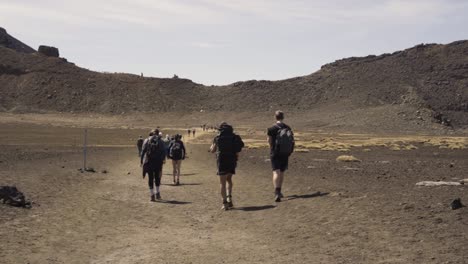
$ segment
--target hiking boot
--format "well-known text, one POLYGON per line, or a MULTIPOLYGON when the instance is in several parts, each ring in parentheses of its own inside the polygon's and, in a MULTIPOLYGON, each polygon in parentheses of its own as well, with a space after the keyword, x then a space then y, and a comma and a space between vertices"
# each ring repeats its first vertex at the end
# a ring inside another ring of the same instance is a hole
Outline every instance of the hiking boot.
POLYGON ((234 207, 233 204, 232 200, 232 196, 228 196, 227 199, 227 205, 229 208, 233 208, 234 207))
POLYGON ((280 198, 284 198, 283 194, 281 193, 279 193, 280 198))
POLYGON ((229 208, 227 201, 226 203, 223 203, 223 205, 221 209, 222 210, 226 211, 230 209, 229 208))
POLYGON ((157 193, 156 194, 156 199, 161 200, 161 196, 159 192, 157 193))
POLYGON ((175 185, 179 186, 180 184, 179 180, 178 182, 177 180, 175 185))
POLYGON ((157 201, 155 199, 155 195, 151 195, 151 201, 153 202, 157 201))
POLYGON ((275 197, 275 202, 281 202, 281 194, 276 194, 275 197))

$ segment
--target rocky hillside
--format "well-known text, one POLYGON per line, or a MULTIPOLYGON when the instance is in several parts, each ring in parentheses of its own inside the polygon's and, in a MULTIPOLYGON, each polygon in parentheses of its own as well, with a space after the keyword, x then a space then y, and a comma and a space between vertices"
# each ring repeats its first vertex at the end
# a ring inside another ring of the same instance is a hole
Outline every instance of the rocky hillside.
POLYGON ((32 48, 13 37, 7 33, 5 29, 0 27, 0 46, 6 47, 15 50, 19 52, 28 53, 32 53, 37 52, 32 48))
POLYGON ((345 112, 386 107, 403 107, 431 114, 432 121, 442 122, 451 119, 451 123, 458 126, 468 126, 468 41, 460 41, 445 45, 420 45, 406 50, 388 54, 358 58, 348 58, 325 65, 318 71, 310 75, 279 81, 253 81, 239 82, 224 86, 205 86, 186 79, 144 78, 137 75, 101 73, 91 71, 78 67, 62 58, 49 57, 38 53, 23 52, 31 48, 24 45, 7 45, 0 40, 0 111, 28 111, 90 112, 109 113, 149 112, 179 112, 184 113, 205 111, 210 112, 264 112, 279 108, 289 111, 312 113, 325 109, 329 112, 345 112))

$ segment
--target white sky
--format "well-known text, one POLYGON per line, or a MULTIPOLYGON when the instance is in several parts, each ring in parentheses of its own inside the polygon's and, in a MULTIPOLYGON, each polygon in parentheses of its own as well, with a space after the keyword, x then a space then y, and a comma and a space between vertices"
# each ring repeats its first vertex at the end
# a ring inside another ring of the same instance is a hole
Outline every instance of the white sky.
POLYGON ((445 43, 468 38, 468 0, 276 0, 134 0, 130 1, 116 0, 0 0, 0 27, 4 27, 10 34, 36 49, 42 44, 58 47, 62 56, 82 67, 98 71, 140 73, 155 77, 170 77, 174 74, 205 84, 223 84, 252 79, 276 80, 309 74, 319 69, 321 65, 346 57, 385 53, 408 48, 421 43, 445 43))

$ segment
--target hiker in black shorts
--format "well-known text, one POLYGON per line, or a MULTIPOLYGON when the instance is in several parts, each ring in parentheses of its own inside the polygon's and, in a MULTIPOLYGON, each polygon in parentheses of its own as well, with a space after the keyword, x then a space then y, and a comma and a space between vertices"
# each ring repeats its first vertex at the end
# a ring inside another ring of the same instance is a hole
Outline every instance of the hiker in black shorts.
POLYGON ((275 114, 276 124, 267 130, 268 137, 268 141, 270 148, 270 156, 273 172, 273 183, 275 190, 275 201, 280 202, 283 197, 281 189, 283 184, 284 176, 285 171, 288 169, 288 160, 294 149, 295 142, 293 133, 290 127, 283 122, 284 118, 284 113, 281 111, 276 111, 275 114))
POLYGON ((181 139, 183 137, 179 134, 176 134, 174 140, 170 143, 169 147, 168 156, 172 161, 173 167, 173 181, 174 185, 180 185, 180 172, 182 160, 184 160, 186 156, 186 150, 184 144, 181 139))
POLYGON ((142 136, 140 135, 137 141, 138 156, 140 157, 141 155, 142 148, 144 140, 142 136))
POLYGON ((194 129, 192 130, 193 136, 194 137, 195 137, 196 129, 194 129))
POLYGON ((189 138, 191 134, 191 130, 189 129, 187 130, 188 134, 188 136, 189 138))
POLYGON ((234 175, 237 164, 238 156, 244 146, 244 144, 240 136, 233 133, 233 127, 223 121, 219 128, 219 135, 215 137, 209 151, 217 154, 217 166, 218 170, 217 175, 219 175, 220 183, 220 190, 223 201, 222 211, 233 207, 232 194, 232 189, 233 185, 232 180, 232 176, 234 175), (226 182, 227 184, 227 190, 226 187, 226 182))
POLYGON ((140 163, 143 168, 143 180, 148 173, 148 183, 151 197, 151 201, 155 201, 155 199, 161 199, 160 191, 161 175, 163 165, 165 162, 166 153, 163 140, 159 136, 159 130, 157 129, 151 132, 153 135, 146 139, 143 145, 140 163), (156 187, 156 191, 154 191, 154 184, 156 187))

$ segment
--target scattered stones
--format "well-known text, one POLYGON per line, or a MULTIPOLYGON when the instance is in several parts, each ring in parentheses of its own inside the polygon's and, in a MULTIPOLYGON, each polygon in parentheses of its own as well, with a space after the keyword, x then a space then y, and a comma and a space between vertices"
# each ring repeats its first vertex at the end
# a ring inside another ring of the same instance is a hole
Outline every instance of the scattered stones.
POLYGON ((438 181, 424 181, 416 183, 417 186, 457 186, 464 185, 460 182, 456 182, 438 181))
POLYGON ((463 203, 462 205, 461 200, 462 199, 458 198, 454 200, 453 200, 450 205, 453 211, 454 210, 459 209, 463 207, 463 203))
POLYGON ((1 199, 4 204, 6 204, 17 207, 21 207, 30 209, 32 207, 31 202, 26 199, 23 193, 18 190, 15 186, 0 186, 0 201, 1 199))
POLYGON ((95 172, 94 168, 89 167, 87 168, 81 168, 77 170, 81 172, 81 173, 88 172, 95 173, 96 171, 95 172))

